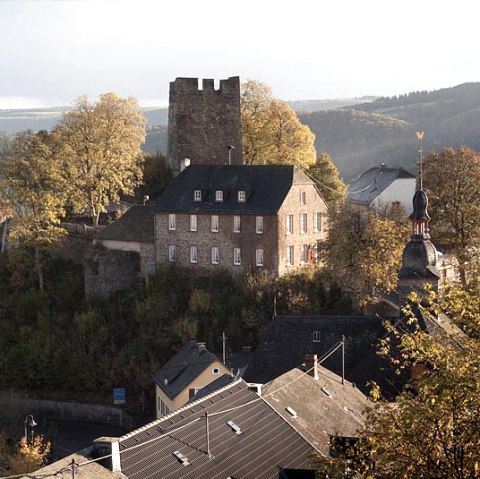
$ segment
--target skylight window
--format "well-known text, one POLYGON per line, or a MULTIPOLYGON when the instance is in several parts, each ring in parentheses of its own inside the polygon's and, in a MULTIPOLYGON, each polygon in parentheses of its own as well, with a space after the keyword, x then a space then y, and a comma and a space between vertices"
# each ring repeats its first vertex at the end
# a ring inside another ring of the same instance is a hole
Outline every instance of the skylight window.
POLYGON ((230 420, 227 423, 232 429, 235 433, 237 435, 241 435, 242 433, 241 429, 234 421, 230 420))
POLYGON ((321 389, 324 394, 325 394, 329 397, 332 397, 332 393, 325 387, 322 387, 321 389))
POLYGON ((296 411, 292 408, 288 406, 285 408, 288 413, 294 418, 298 417, 297 416, 297 415, 296 411))
POLYGON ((173 454, 178 460, 182 465, 186 467, 186 466, 190 465, 190 463, 187 458, 187 457, 183 455, 180 451, 176 450, 178 451, 174 451, 173 454))

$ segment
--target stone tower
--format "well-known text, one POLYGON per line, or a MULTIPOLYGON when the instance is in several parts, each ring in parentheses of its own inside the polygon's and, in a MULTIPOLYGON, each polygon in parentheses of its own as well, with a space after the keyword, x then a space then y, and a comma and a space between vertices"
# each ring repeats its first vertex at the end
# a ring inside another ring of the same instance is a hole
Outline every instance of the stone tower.
POLYGON ((413 204, 414 210, 410 217, 412 224, 412 233, 409 241, 404 249, 402 259, 402 266, 398 274, 399 283, 398 287, 401 305, 405 304, 406 299, 411 292, 416 292, 421 295, 424 291, 423 288, 425 284, 430 284, 435 291, 438 291, 439 283, 441 275, 437 265, 438 259, 437 251, 434 245, 430 240, 430 236, 428 230, 428 225, 430 218, 427 211, 428 203, 428 199, 426 194, 422 189, 418 189, 413 198, 413 204))
POLYGON ((168 162, 175 176, 188 164, 213 164, 218 165, 233 164, 239 165, 243 163, 242 134, 240 111, 240 82, 239 77, 231 77, 225 80, 221 80, 218 91, 214 87, 214 79, 202 79, 202 89, 198 89, 198 78, 178 78, 170 84, 168 130, 168 162))

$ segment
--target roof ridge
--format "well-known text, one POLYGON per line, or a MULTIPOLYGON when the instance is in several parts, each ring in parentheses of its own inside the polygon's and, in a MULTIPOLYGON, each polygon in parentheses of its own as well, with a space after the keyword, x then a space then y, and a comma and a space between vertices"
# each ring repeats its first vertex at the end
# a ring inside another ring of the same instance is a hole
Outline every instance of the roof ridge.
MULTIPOLYGON (((195 405, 197 405, 201 402, 205 401, 209 399, 213 396, 222 392, 244 381, 241 378, 223 387, 218 389, 211 393, 193 402, 189 402, 183 406, 171 412, 167 415, 153 421, 124 435, 119 437, 119 443, 139 433, 157 425, 162 422, 188 409, 190 409, 195 405)), ((169 431, 165 431, 166 433, 169 431)))

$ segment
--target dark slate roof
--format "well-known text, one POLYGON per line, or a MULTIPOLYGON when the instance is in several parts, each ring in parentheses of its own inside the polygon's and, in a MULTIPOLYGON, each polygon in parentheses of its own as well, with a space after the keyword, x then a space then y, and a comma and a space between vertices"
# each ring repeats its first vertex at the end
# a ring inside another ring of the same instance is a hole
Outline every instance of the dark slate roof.
MULTIPOLYGON (((367 354, 376 356, 375 346, 378 338, 386 333, 380 318, 361 316, 276 316, 266 327, 262 340, 244 377, 248 382, 265 383, 286 372, 304 362, 305 354, 315 353, 320 358, 345 336, 346 340, 345 353, 345 365, 347 378, 354 382, 361 388, 365 388, 366 381, 359 382, 355 375, 351 373, 355 365, 361 357, 367 354)), ((339 350, 325 361, 323 365, 337 374, 341 374, 341 354, 339 350)))
POLYGON ((155 421, 119 439, 121 466, 122 473, 130 479, 160 478, 165 479, 220 479, 233 478, 278 479, 279 468, 308 468, 310 463, 311 446, 260 397, 248 389, 247 384, 240 380, 199 401, 191 403, 160 420, 155 421), (207 453, 207 443, 205 415, 208 412, 210 458, 207 453), (174 451, 178 451, 188 460, 189 465, 184 465, 173 455, 174 451), (237 435, 227 422, 232 420, 240 428, 241 434, 237 435))
POLYGON ((348 190, 347 197, 349 201, 366 205, 370 205, 372 201, 397 179, 417 178, 414 175, 400 167, 398 168, 390 168, 383 165, 379 167, 373 167, 361 175, 350 184, 348 190))
POLYGON ((204 212, 256 214, 275 214, 281 206, 293 183, 313 183, 304 173, 290 165, 190 165, 172 180, 156 204, 156 212, 180 212, 199 213, 204 212), (246 191, 247 200, 243 203, 237 201, 239 190, 246 191), (201 190, 203 195, 202 201, 194 202, 193 197, 195 190, 201 190), (224 201, 220 202, 215 201, 215 193, 221 189, 224 193, 224 201))
POLYGON ((101 240, 109 240, 128 241, 153 243, 154 239, 154 209, 152 205, 142 206, 131 206, 120 218, 97 233, 95 238, 101 240))
POLYGON ((415 235, 412 235, 412 240, 409 241, 405 247, 402 256, 402 267, 398 274, 398 279, 419 279, 438 278, 441 276, 437 266, 437 252, 435 247, 431 241, 427 239, 414 239, 415 235))
POLYGON ((318 380, 314 379, 311 374, 305 374, 304 368, 295 368, 264 385, 262 393, 265 400, 310 443, 320 452, 324 455, 329 455, 330 437, 338 436, 343 437, 356 437, 365 424, 365 415, 366 409, 370 404, 366 396, 351 383, 345 380, 342 385, 342 378, 322 366, 318 366, 318 380), (292 408, 296 414, 295 418, 287 411, 287 407, 292 408))
POLYGON ((197 377, 210 365, 214 362, 219 361, 217 357, 206 349, 205 346, 192 339, 186 343, 184 347, 179 351, 157 372, 152 376, 155 382, 167 395, 170 399, 174 398, 197 377))

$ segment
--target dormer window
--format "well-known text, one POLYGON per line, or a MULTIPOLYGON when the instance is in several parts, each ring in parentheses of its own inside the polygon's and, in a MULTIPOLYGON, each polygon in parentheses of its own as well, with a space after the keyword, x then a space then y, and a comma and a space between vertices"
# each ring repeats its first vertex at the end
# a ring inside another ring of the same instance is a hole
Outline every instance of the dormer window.
POLYGON ((238 202, 245 202, 246 200, 246 191, 244 190, 239 190, 238 193, 238 202))
POLYGON ((216 190, 215 195, 215 201, 218 202, 223 202, 224 197, 223 190, 216 190))
POLYGON ((202 199, 202 191, 198 189, 196 189, 195 191, 194 189, 194 194, 193 198, 194 202, 200 202, 202 199))

